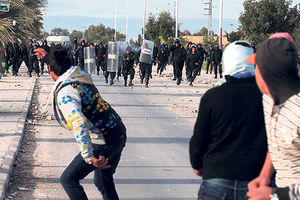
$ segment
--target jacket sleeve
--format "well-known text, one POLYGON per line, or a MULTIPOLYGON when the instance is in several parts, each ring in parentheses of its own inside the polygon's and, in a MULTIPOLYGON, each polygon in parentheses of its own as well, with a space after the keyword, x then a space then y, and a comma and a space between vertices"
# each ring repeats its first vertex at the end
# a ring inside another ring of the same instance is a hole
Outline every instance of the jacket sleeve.
POLYGON ((203 157, 206 152, 208 144, 208 140, 211 127, 210 128, 211 121, 211 117, 210 113, 206 99, 204 94, 201 100, 197 119, 195 124, 194 129, 193 135, 190 141, 189 151, 190 153, 190 161, 193 169, 199 170, 202 169, 203 165, 203 157))
POLYGON ((73 132, 76 140, 80 147, 81 155, 84 160, 89 164, 91 164, 91 160, 93 156, 93 152, 87 119, 82 112, 81 102, 81 98, 77 91, 70 85, 65 87, 60 90, 57 97, 57 101, 58 107, 67 122, 68 126, 73 132))

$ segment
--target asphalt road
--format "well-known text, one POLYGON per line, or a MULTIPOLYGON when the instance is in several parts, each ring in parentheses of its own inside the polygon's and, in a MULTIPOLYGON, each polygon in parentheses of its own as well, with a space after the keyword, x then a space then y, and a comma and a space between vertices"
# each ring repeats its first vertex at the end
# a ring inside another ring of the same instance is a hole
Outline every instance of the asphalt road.
MULTIPOLYGON (((182 113, 176 114, 170 110, 175 99, 185 99, 190 98, 199 101, 201 95, 197 93, 186 93, 187 84, 178 87, 169 79, 151 80, 148 90, 136 80, 134 88, 122 86, 121 81, 112 86, 105 85, 103 76, 93 76, 94 82, 103 98, 110 103, 122 118, 127 129, 128 140, 115 176, 115 182, 120 198, 124 200, 189 200, 196 199, 201 178, 195 176, 192 172, 189 161, 188 147, 193 128, 194 115, 182 113)), ((59 182, 59 177, 68 164, 79 151, 79 149, 71 132, 69 132, 58 126, 57 122, 53 118, 50 120, 40 114, 54 83, 49 77, 45 75, 39 78, 34 102, 31 113, 27 121, 27 126, 22 148, 19 153, 18 160, 8 193, 15 199, 68 199, 59 182)), ((82 183, 90 199, 102 199, 93 182, 93 176, 91 173, 82 183)), ((48 115, 54 115, 51 106, 48 115)))

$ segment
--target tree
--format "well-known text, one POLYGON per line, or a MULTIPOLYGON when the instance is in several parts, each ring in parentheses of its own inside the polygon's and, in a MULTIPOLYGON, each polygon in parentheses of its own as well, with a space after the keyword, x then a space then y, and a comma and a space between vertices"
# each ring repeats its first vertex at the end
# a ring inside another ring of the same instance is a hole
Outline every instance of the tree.
POLYGON ((208 34, 208 29, 206 27, 202 27, 199 32, 194 33, 193 35, 196 36, 207 36, 208 34))
POLYGON ((234 32, 234 31, 230 33, 227 33, 225 30, 225 36, 226 36, 228 41, 231 42, 238 41, 236 40, 241 40, 242 38, 242 33, 239 31, 234 32))
POLYGON ((174 38, 175 32, 174 28, 175 26, 175 21, 172 17, 169 11, 162 11, 161 13, 160 11, 158 18, 157 18, 151 13, 148 18, 148 20, 145 27, 146 27, 145 38, 149 40, 153 41, 156 43, 167 43, 171 39, 169 38, 174 38))
POLYGON ((6 13, 0 13, 0 48, 4 48, 5 42, 12 38, 18 38, 22 40, 26 40, 29 38, 27 37, 41 38, 41 32, 43 24, 42 23, 42 17, 41 8, 45 7, 47 2, 46 0, 10 0, 10 11, 6 13), (13 20, 16 20, 16 25, 12 24, 13 20))
POLYGON ((57 36, 55 35, 60 36, 69 36, 70 34, 68 30, 66 29, 59 28, 55 28, 51 30, 50 35, 53 36, 57 36))
POLYGON ((300 4, 290 8, 292 0, 262 0, 258 1, 254 0, 245 0, 244 4, 244 12, 240 14, 239 20, 241 24, 240 30, 245 38, 251 41, 255 41, 260 42, 267 38, 272 34, 276 32, 286 32, 293 33, 297 27, 299 23, 300 19, 300 12, 299 10, 300 4))
POLYGON ((83 36, 83 32, 82 31, 74 30, 73 30, 70 35, 70 40, 73 41, 75 36, 76 38, 77 36, 78 41, 80 41, 80 40, 83 36))

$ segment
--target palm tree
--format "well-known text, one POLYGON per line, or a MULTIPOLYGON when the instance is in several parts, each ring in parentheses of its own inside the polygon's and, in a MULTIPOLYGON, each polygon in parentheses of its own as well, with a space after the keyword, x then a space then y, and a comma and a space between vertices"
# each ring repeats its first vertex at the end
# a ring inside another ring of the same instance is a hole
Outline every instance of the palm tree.
POLYGON ((0 48, 5 46, 5 42, 12 38, 18 38, 25 41, 28 37, 34 37, 39 38, 43 24, 41 23, 42 17, 41 8, 45 7, 47 0, 10 0, 10 11, 6 13, 7 12, 0 12, 0 48), (16 24, 14 27, 12 21, 15 20, 16 24))

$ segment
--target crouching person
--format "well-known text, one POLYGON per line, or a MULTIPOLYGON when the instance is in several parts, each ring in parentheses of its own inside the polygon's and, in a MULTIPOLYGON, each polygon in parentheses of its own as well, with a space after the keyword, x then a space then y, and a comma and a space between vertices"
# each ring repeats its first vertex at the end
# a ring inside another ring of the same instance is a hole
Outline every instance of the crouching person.
POLYGON ((193 135, 190 141, 190 159, 193 170, 196 175, 202 176, 203 180, 201 184, 198 196, 198 200, 218 200, 222 199, 243 200, 247 198, 247 184, 259 174, 264 162, 267 150, 267 143, 262 103, 262 96, 255 82, 254 76, 255 72, 254 66, 246 62, 247 57, 253 53, 250 43, 245 41, 238 41, 229 45, 225 50, 223 58, 224 71, 226 82, 220 86, 211 89, 206 92, 201 99, 198 115, 195 125, 193 135))
POLYGON ((60 125, 68 129, 73 131, 75 137, 81 151, 74 159, 65 170, 61 176, 61 182, 64 189, 71 200, 83 200, 88 199, 79 181, 83 179, 94 170, 94 181, 96 186, 105 200, 119 200, 114 183, 113 175, 117 168, 126 139, 126 129, 120 117, 116 112, 101 96, 99 92, 93 83, 90 76, 79 67, 73 65, 66 49, 61 46, 52 47, 49 54, 42 49, 35 50, 35 53, 47 63, 49 70, 51 76, 55 82, 53 97, 53 103, 55 116, 60 125))

